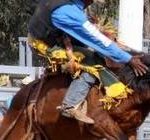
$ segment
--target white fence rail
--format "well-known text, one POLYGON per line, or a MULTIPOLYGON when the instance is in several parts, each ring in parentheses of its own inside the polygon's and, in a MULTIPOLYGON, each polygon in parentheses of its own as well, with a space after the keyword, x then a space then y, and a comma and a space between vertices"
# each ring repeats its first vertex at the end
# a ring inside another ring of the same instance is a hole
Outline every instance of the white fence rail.
MULTIPOLYGON (((0 74, 13 75, 14 78, 16 74, 17 79, 18 77, 25 78, 27 76, 29 76, 32 80, 36 80, 35 79, 40 77, 40 76, 43 72, 43 68, 41 67, 33 67, 17 66, 8 66, 0 65, 0 74)), ((5 86, 0 87, 0 101, 5 100, 11 96, 15 95, 16 93, 20 88, 18 87, 10 86, 13 84, 9 84, 11 85, 5 86)))
POLYGON ((14 74, 18 75, 16 74, 21 75, 28 75, 33 79, 35 79, 36 75, 37 75, 36 70, 37 72, 37 68, 33 67, 18 66, 12 66, 0 65, 0 74, 14 74))
POLYGON ((4 100, 4 102, 10 98, 10 97, 14 96, 17 92, 17 90, 18 92, 20 88, 16 87, 0 87, 0 102, 3 102, 4 100))

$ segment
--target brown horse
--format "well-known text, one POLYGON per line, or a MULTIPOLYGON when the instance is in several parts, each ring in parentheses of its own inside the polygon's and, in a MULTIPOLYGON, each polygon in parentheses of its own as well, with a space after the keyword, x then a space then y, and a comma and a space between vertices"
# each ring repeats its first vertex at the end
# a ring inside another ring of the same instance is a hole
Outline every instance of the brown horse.
MULTIPOLYGON (((136 130, 141 124, 150 111, 150 71, 145 75, 141 77, 136 77, 131 67, 127 65, 121 67, 115 68, 115 72, 117 72, 120 80, 129 85, 134 91, 133 95, 129 95, 128 99, 124 99, 121 104, 117 107, 112 108, 108 111, 103 109, 103 105, 99 100, 103 95, 103 90, 98 90, 97 86, 92 87, 90 92, 87 98, 88 104, 88 115, 95 120, 95 125, 88 125, 73 119, 61 116, 60 112, 55 108, 61 104, 62 100, 69 84, 69 81, 66 75, 62 74, 50 76, 45 76, 38 80, 34 81, 21 89, 16 95, 13 100, 10 108, 5 116, 0 128, 0 140, 29 140, 31 139, 40 140, 100 140, 101 138, 105 138, 109 140, 136 140, 136 130)), ((146 55, 141 59, 150 69, 150 55, 146 55)))

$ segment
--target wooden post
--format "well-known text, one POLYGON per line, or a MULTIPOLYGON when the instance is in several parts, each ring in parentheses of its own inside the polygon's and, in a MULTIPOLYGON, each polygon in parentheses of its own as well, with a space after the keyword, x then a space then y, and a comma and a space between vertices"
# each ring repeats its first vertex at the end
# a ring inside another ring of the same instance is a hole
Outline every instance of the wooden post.
POLYGON ((26 66, 26 64, 25 60, 26 62, 25 57, 25 48, 23 44, 23 41, 25 41, 25 38, 19 37, 19 66, 26 66))
POLYGON ((19 37, 19 65, 21 66, 25 66, 32 67, 32 52, 29 46, 28 45, 27 41, 27 37, 19 37))
POLYGON ((143 13, 144 1, 142 0, 120 0, 119 13, 119 39, 122 41, 131 48, 138 51, 142 51, 142 47, 143 31, 143 13))

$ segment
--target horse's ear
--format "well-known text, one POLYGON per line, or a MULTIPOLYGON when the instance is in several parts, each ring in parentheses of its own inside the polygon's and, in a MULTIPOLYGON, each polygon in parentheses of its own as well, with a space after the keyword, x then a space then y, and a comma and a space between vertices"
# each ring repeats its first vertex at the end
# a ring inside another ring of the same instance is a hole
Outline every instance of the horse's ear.
POLYGON ((124 65, 125 64, 121 64, 114 61, 108 58, 105 58, 105 62, 107 67, 113 70, 114 68, 114 70, 122 68, 124 65))

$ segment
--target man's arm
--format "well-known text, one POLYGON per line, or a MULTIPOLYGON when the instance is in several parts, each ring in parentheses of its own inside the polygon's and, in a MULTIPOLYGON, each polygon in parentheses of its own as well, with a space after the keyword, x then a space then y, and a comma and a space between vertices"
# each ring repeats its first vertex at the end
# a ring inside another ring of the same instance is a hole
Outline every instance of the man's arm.
POLYGON ((101 33, 93 24, 89 22, 83 10, 79 8, 75 5, 66 5, 56 9, 51 15, 52 19, 51 18, 53 25, 62 30, 72 36, 86 45, 94 49, 98 52, 105 56, 106 56, 118 62, 125 63, 129 62, 132 56, 129 54, 123 51, 113 42, 108 38, 101 33))
POLYGON ((107 57, 117 62, 123 63, 127 63, 130 62, 130 63, 134 68, 136 67, 140 73, 145 73, 146 68, 147 69, 145 65, 141 65, 140 63, 140 67, 137 67, 137 63, 135 64, 134 62, 136 61, 132 61, 130 60, 135 59, 128 53, 119 48, 116 43, 113 42, 108 38, 101 33, 93 24, 89 22, 87 17, 82 8, 77 6, 76 4, 71 4, 73 5, 66 5, 58 8, 54 11, 53 12, 51 16, 51 20, 53 24, 53 25, 67 33, 86 45, 94 49, 98 52, 107 57))

